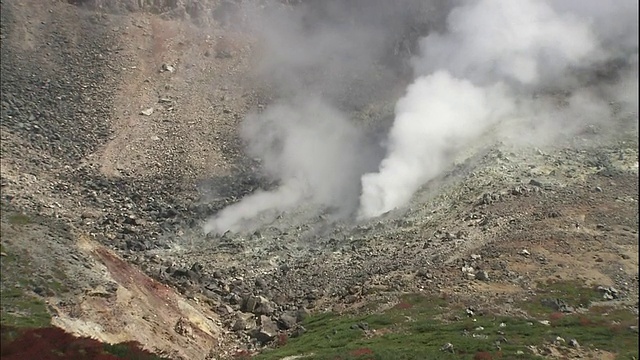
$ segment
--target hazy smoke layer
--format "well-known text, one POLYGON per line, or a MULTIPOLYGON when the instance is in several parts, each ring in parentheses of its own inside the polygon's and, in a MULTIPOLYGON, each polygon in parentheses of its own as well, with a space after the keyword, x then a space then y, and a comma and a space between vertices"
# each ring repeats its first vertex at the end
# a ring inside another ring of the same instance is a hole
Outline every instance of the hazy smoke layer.
MULTIPOLYGON (((637 55, 638 51, 637 24, 637 1, 606 3, 591 1, 541 1, 480 0, 467 2, 451 11, 447 19, 447 33, 431 33, 421 41, 421 56, 414 59, 414 67, 419 77, 409 88, 405 97, 397 103, 395 121, 390 133, 388 152, 377 173, 366 174, 362 178, 360 218, 374 217, 405 204, 420 186, 438 175, 447 159, 445 155, 507 116, 538 126, 525 137, 548 137, 561 130, 575 130, 588 121, 612 119, 608 100, 623 102, 637 112, 637 97, 631 97, 628 93, 637 93, 637 55), (597 66, 612 66, 610 60, 616 60, 625 71, 609 78, 609 85, 603 80, 589 86, 590 76, 597 66), (575 92, 566 99, 566 106, 559 108, 557 100, 543 93, 551 89, 575 92), (494 86, 500 84, 503 90, 497 92, 494 86), (543 92, 535 99, 532 94, 543 92), (580 77, 581 70, 588 75, 580 77)), ((505 136, 516 128, 502 128, 505 136)))
POLYGON ((241 131, 251 156, 261 159, 265 173, 281 184, 275 191, 259 191, 218 213, 205 227, 206 232, 240 231, 273 220, 280 212, 294 209, 305 203, 343 215, 358 215, 360 219, 374 217, 406 204, 419 187, 444 172, 456 152, 491 129, 492 136, 517 143, 548 142, 563 134, 574 134, 590 123, 628 120, 637 132, 638 94, 638 2, 634 0, 603 1, 591 0, 459 0, 453 1, 397 0, 308 0, 297 6, 257 6, 247 9, 251 30, 261 38, 259 74, 267 82, 277 100, 262 113, 248 116, 241 131), (384 144, 373 144, 344 114, 390 96, 389 89, 404 72, 406 63, 415 78, 395 107, 395 119, 384 144))
POLYGON ((287 98, 312 91, 334 105, 355 107, 365 105, 379 94, 384 94, 393 78, 393 73, 390 68, 408 59, 418 38, 427 33, 424 25, 428 16, 436 16, 446 6, 436 5, 443 0, 433 2, 430 6, 423 0, 305 0, 295 7, 281 6, 272 1, 267 7, 252 7, 248 3, 249 22, 252 32, 260 37, 260 54, 261 60, 256 69, 278 95, 287 98))
POLYGON ((274 220, 281 212, 295 209, 302 204, 337 217, 349 216, 357 211, 361 189, 360 176, 375 170, 385 153, 380 145, 367 139, 363 132, 354 126, 345 114, 388 95, 389 84, 397 81, 397 68, 388 62, 390 54, 394 59, 410 58, 411 47, 401 41, 406 38, 419 39, 419 31, 411 26, 420 13, 423 0, 400 0, 393 2, 385 0, 325 0, 321 1, 306 1, 296 6, 282 6, 274 1, 263 7, 252 1, 245 4, 250 30, 259 40, 260 63, 255 71, 270 86, 270 95, 278 99, 262 113, 248 116, 242 126, 242 137, 248 145, 249 156, 261 159, 265 174, 280 184, 274 191, 259 191, 222 210, 204 226, 206 232, 223 233, 228 230, 236 231, 247 230, 274 220))

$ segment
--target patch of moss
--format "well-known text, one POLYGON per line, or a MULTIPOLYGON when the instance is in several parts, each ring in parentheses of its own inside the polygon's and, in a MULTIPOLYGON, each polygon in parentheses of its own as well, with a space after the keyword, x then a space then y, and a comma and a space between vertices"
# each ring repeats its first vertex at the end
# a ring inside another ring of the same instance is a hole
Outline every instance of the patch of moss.
POLYGON ((18 268, 19 257, 14 254, 9 252, 7 255, 2 257, 0 263, 0 269, 3 275, 0 287, 0 324, 5 325, 22 328, 27 327, 34 327, 49 326, 51 317, 47 309, 47 305, 40 299, 26 292, 25 289, 33 288, 33 279, 30 277, 31 273, 28 268, 24 267, 18 268))
POLYGON ((103 348, 106 353, 116 356, 121 359, 140 360, 166 360, 166 358, 161 357, 143 350, 139 344, 134 342, 124 342, 126 343, 110 344, 104 344, 103 348))
POLYGON ((32 296, 26 295, 22 288, 3 288, 0 295, 1 301, 0 324, 21 328, 28 327, 41 327, 50 325, 51 321, 51 317, 47 310, 46 304, 41 300, 32 296))
POLYGON ((26 215, 22 214, 13 214, 11 215, 10 215, 8 220, 10 224, 17 225, 26 225, 31 223, 32 222, 30 218, 26 215))
POLYGON ((586 287, 581 283, 577 281, 549 281, 547 282, 540 282, 536 285, 537 294, 533 299, 519 304, 521 308, 533 316, 543 317, 559 310, 547 304, 555 302, 564 304, 574 309, 581 308, 588 308, 594 302, 600 300, 602 296, 595 287, 586 287))
MULTIPOLYGON (((597 348, 617 353, 623 358, 638 357, 638 340, 635 333, 629 329, 630 325, 637 324, 637 316, 627 310, 589 313, 585 315, 558 315, 549 319, 549 313, 536 319, 499 316, 487 314, 473 318, 464 316, 463 310, 439 298, 416 294, 402 297, 398 305, 385 311, 372 314, 361 314, 339 315, 328 313, 311 316, 303 324, 307 331, 300 337, 292 338, 283 346, 265 351, 255 358, 261 360, 271 360, 293 355, 310 355, 306 359, 472 359, 476 356, 486 358, 538 359, 528 348, 552 343, 559 337, 566 340, 557 346, 568 348, 570 339, 576 339, 581 346, 597 348), (447 312, 460 313, 458 320, 442 321, 440 315, 447 312), (453 344, 453 352, 441 350, 447 342, 453 344)), ((583 291, 574 289, 565 293, 556 287, 557 294, 572 301, 581 301, 583 291)))

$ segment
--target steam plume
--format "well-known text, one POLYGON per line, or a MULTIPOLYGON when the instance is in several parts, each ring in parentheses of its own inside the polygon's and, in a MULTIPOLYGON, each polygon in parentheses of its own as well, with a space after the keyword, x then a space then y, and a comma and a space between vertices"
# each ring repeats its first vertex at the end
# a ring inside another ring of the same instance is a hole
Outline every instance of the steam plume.
POLYGON ((246 119, 242 126, 241 132, 244 139, 250 140, 247 150, 249 155, 261 159, 263 168, 267 175, 280 181, 279 187, 272 191, 259 191, 224 209, 205 225, 205 232, 223 233, 228 230, 237 231, 250 229, 260 224, 260 217, 267 221, 271 220, 281 212, 290 210, 303 203, 325 208, 333 208, 345 214, 355 211, 358 203, 359 184, 358 180, 361 175, 375 166, 375 162, 366 162, 370 151, 360 152, 369 148, 363 135, 339 112, 322 101, 318 96, 314 98, 296 98, 290 102, 273 105, 262 114, 253 114, 246 119))
POLYGON ((259 71, 279 99, 262 113, 247 116, 241 133, 250 155, 261 159, 266 174, 280 182, 274 191, 260 191, 221 211, 204 226, 207 232, 237 231, 272 220, 277 213, 297 208, 303 203, 336 210, 339 215, 356 215, 363 220, 404 206, 421 186, 445 171, 455 153, 491 130, 492 136, 517 143, 552 142, 557 136, 575 134, 590 123, 617 124, 626 119, 628 128, 638 131, 638 1, 630 0, 607 2, 592 0, 489 0, 445 1, 327 0, 306 2, 295 8, 274 6, 250 11, 253 30, 262 37, 264 47, 259 71), (399 81, 388 67, 380 66, 390 54, 402 59, 410 56, 414 80, 395 107, 395 118, 383 144, 374 144, 345 113, 390 96, 388 83, 399 81), (420 26, 406 25, 428 23, 428 34, 411 46, 420 26))
POLYGON ((513 105, 505 93, 501 84, 486 88, 477 87, 468 81, 454 78, 448 72, 440 71, 430 75, 419 78, 408 88, 407 95, 398 102, 396 108, 396 119, 389 136, 390 142, 387 156, 382 162, 378 173, 365 174, 362 178, 362 192, 360 213, 361 217, 370 217, 379 215, 409 201, 415 190, 427 180, 436 176, 446 167, 447 154, 482 132, 486 126, 500 119, 511 111, 513 105))
MULTIPOLYGON (((597 22, 601 7, 614 7, 613 3, 600 5, 590 1, 586 12, 582 2, 560 1, 555 9, 550 2, 535 0, 513 2, 508 0, 480 0, 469 2, 452 10, 447 19, 447 32, 430 34, 421 43, 422 55, 414 60, 415 71, 420 75, 397 105, 395 121, 390 133, 388 153, 377 172, 362 176, 362 193, 359 214, 361 218, 374 217, 405 204, 419 187, 439 174, 447 160, 445 153, 456 150, 460 143, 479 135, 485 129, 508 116, 543 123, 544 133, 533 134, 549 137, 562 128, 574 128, 584 125, 584 117, 592 118, 595 113, 602 121, 610 119, 610 110, 599 89, 581 88, 569 97, 567 108, 560 110, 545 97, 533 100, 533 92, 552 87, 565 90, 585 85, 572 71, 591 68, 620 56, 625 57, 634 52, 637 59, 637 34, 634 42, 625 31, 634 26, 632 21, 614 31, 597 22), (494 87, 501 84, 507 87, 497 94, 494 87), (606 47, 601 44, 604 39, 615 42, 606 47)), ((624 90, 616 95, 614 90, 608 94, 629 102, 624 90)), ((626 76, 633 76, 637 89, 637 69, 626 76)), ((612 88, 631 85, 618 82, 612 88)), ((634 24, 637 30, 637 11, 634 24)), ((629 1, 624 6, 632 7, 629 1)))

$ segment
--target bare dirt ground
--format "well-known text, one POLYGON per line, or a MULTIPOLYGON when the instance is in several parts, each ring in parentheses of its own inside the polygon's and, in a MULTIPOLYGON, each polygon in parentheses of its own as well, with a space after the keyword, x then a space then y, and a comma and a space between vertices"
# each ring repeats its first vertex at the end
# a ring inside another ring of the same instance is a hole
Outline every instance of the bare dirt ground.
MULTIPOLYGON (((261 84, 253 76, 256 48, 253 40, 216 22, 197 23, 147 11, 116 13, 87 9, 60 1, 28 1, 2 1, 2 131, 1 136, 2 252, 20 259, 19 265, 2 270, 2 291, 21 286, 22 272, 29 272, 37 285, 24 290, 48 302, 55 326, 110 342, 137 340, 150 349, 176 358, 199 359, 228 356, 238 349, 256 349, 259 336, 272 336, 261 314, 285 331, 296 330, 295 319, 302 313, 324 310, 342 312, 375 301, 392 305, 397 294, 409 291, 449 295, 452 301, 514 314, 522 311, 515 304, 535 296, 539 284, 548 280, 568 280, 617 289, 616 298, 604 302, 638 310, 638 133, 611 136, 602 129, 543 150, 495 145, 457 163, 447 174, 425 186, 408 207, 364 224, 337 223, 328 228, 318 219, 299 224, 294 213, 255 233, 204 237, 199 225, 210 214, 261 185, 241 151, 236 130, 245 113, 267 101, 261 84)), ((575 351, 573 357, 606 358, 605 352, 575 351)))

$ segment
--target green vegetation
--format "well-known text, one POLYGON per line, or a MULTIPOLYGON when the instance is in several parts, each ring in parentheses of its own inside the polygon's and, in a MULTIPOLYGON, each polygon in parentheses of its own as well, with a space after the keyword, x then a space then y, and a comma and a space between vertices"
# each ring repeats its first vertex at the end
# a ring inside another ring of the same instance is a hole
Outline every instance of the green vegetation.
POLYGON ((9 223, 15 225, 26 225, 31 223, 31 219, 26 215, 22 214, 14 214, 10 216, 9 217, 9 223))
POLYGON ((522 302, 519 306, 533 316, 544 316, 556 311, 553 307, 547 304, 557 299, 567 306, 575 308, 588 308, 592 302, 602 300, 602 295, 594 288, 584 287, 579 281, 558 281, 554 282, 537 283, 537 295, 530 301, 522 302))
POLYGON ((50 325, 51 317, 42 296, 50 296, 63 293, 67 291, 65 284, 67 277, 63 269, 57 262, 52 266, 48 272, 36 267, 33 262, 32 256, 28 251, 17 246, 12 246, 12 241, 16 241, 16 232, 22 231, 26 225, 33 224, 33 219, 26 214, 5 209, 3 205, 3 225, 9 224, 14 226, 2 227, 0 250, 3 254, 0 258, 0 270, 2 274, 2 280, 0 284, 0 300, 1 306, 0 325, 21 328, 43 327, 50 325))
POLYGON ((139 343, 135 342, 124 342, 126 343, 110 344, 103 344, 103 348, 106 353, 113 355, 121 359, 142 360, 165 360, 167 359, 150 353, 142 349, 139 343))
MULTIPOLYGON (((51 317, 47 310, 46 304, 40 299, 27 293, 24 289, 29 289, 34 287, 34 281, 30 276, 32 273, 27 267, 19 263, 18 256, 9 252, 0 258, 0 267, 2 274, 2 281, 0 287, 0 303, 1 307, 0 318, 0 324, 12 326, 20 328, 27 327, 36 327, 49 326, 51 317)), ((3 248, 3 253, 7 250, 3 248)))
MULTIPOLYGON (((638 335, 629 327, 638 324, 637 316, 628 310, 597 307, 583 313, 564 314, 542 309, 538 316, 531 319, 499 316, 488 314, 472 318, 465 315, 464 309, 448 304, 444 299, 415 295, 403 297, 397 306, 384 312, 369 314, 338 315, 325 313, 312 316, 302 324, 307 330, 302 336, 281 341, 279 347, 265 351, 255 358, 261 360, 271 360, 293 355, 310 355, 304 359, 493 359, 501 358, 536 359, 529 346, 541 348, 556 341, 558 349, 568 351, 570 339, 576 339, 582 348, 596 348, 618 353, 621 359, 638 358, 638 335), (454 344, 453 352, 441 350, 446 343, 454 344), (456 320, 446 321, 441 319, 450 317, 456 320)), ((549 284, 555 295, 573 304, 593 295, 590 289, 577 288, 568 283, 562 284, 549 284)))
POLYGON ((3 286, 1 293, 1 305, 2 309, 0 319, 0 323, 4 325, 9 325, 21 328, 24 327, 36 327, 49 326, 51 317, 47 310, 46 304, 39 299, 25 294, 22 288, 5 289, 3 286))

